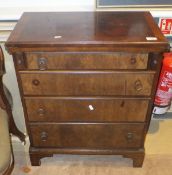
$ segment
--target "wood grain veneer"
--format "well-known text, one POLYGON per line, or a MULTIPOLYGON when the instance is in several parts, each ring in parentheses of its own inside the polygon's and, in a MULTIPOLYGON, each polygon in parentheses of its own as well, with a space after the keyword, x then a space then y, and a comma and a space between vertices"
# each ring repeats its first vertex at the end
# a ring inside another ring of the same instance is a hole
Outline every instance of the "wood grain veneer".
POLYGON ((169 50, 169 44, 163 35, 149 12, 38 12, 24 13, 6 43, 6 48, 13 56, 26 122, 27 129, 31 143, 29 152, 32 166, 40 165, 40 159, 44 157, 49 157, 55 154, 61 153, 72 154, 107 154, 122 155, 125 157, 133 159, 133 166, 138 167, 142 166, 144 158, 144 142, 151 118, 152 107, 164 52, 169 50))

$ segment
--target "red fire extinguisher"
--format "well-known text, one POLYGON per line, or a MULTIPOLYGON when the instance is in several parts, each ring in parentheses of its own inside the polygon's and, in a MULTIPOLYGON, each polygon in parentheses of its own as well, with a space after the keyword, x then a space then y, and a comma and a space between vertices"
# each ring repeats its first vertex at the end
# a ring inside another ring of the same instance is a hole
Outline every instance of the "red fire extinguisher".
POLYGON ((156 114, 163 114, 169 109, 172 96, 172 53, 165 53, 164 56, 162 69, 160 75, 158 86, 155 98, 154 105, 153 113, 156 114))

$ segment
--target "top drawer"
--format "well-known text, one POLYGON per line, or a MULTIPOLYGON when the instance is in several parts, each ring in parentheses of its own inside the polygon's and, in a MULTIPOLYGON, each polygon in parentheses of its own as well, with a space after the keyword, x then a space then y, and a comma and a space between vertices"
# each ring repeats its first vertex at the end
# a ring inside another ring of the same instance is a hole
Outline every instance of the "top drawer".
POLYGON ((73 52, 67 53, 59 52, 26 52, 25 54, 25 58, 17 58, 19 59, 23 59, 23 61, 18 59, 17 63, 20 64, 23 62, 24 66, 18 65, 19 69, 42 70, 66 70, 64 69, 74 70, 93 69, 91 70, 98 69, 147 69, 148 55, 149 54, 143 53, 123 53, 117 52, 101 53, 73 52))

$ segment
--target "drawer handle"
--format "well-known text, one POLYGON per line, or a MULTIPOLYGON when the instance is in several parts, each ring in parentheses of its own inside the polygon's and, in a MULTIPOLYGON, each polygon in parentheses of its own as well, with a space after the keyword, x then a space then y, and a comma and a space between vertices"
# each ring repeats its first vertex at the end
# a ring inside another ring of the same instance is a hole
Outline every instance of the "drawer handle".
POLYGON ((136 58, 135 57, 131 57, 130 62, 131 64, 135 64, 136 62, 136 58))
POLYGON ((128 134, 127 132, 126 138, 128 142, 131 142, 133 139, 134 134, 130 132, 128 134))
POLYGON ((46 113, 45 110, 43 108, 39 108, 38 111, 37 111, 40 116, 46 115, 44 114, 46 113))
POLYGON ((38 58, 37 61, 39 69, 40 70, 46 70, 47 68, 47 59, 45 58, 38 58))
POLYGON ((44 131, 41 133, 41 139, 43 142, 47 141, 48 137, 48 133, 44 131))
POLYGON ((136 80, 135 83, 135 90, 137 91, 141 91, 143 88, 142 82, 140 80, 136 80))
POLYGON ((38 86, 40 83, 40 81, 36 79, 35 78, 32 82, 33 85, 38 86))

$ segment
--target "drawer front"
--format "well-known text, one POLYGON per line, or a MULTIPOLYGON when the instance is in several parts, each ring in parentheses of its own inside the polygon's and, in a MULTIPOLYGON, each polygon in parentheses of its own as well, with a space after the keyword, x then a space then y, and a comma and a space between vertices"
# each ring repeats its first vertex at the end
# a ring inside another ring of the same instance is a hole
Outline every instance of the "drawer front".
POLYGON ((53 70, 57 69, 61 70, 68 69, 74 70, 93 69, 146 69, 147 67, 148 58, 148 54, 144 53, 145 54, 137 53, 68 53, 48 52, 40 52, 36 53, 27 53, 25 54, 26 58, 26 61, 27 69, 40 70, 53 70))
POLYGON ((65 71, 41 73, 39 71, 34 73, 21 73, 21 77, 23 89, 25 95, 60 95, 64 96, 69 95, 87 96, 96 95, 150 95, 152 87, 153 81, 154 73, 143 72, 143 73, 137 72, 139 73, 133 72, 135 73, 128 72, 124 73, 114 72, 93 72, 95 71, 89 72, 63 72, 65 71))
POLYGON ((38 147, 45 147, 68 148, 81 148, 86 149, 97 148, 101 149, 116 148, 139 148, 141 145, 143 136, 144 124, 93 124, 95 123, 89 124, 66 124, 60 123, 62 124, 44 124, 40 125, 38 124, 30 125, 32 136, 33 146, 38 147))
POLYGON ((124 99, 102 98, 47 98, 43 98, 39 97, 35 98, 26 98, 25 99, 27 110, 29 121, 53 122, 103 122, 107 121, 108 122, 123 122, 127 121, 134 122, 141 122, 145 121, 149 100, 143 99, 124 99))

